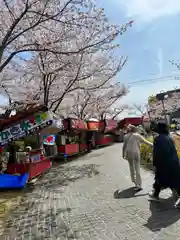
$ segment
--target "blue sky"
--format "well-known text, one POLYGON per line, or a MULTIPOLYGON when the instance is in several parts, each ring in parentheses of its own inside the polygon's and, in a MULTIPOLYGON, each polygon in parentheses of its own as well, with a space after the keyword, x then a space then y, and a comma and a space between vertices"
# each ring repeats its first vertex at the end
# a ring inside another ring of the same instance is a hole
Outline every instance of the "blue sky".
POLYGON ((180 69, 179 71, 169 63, 169 60, 180 60, 180 24, 179 26, 180 18, 180 4, 179 0, 127 0, 129 1, 121 0, 99 0, 97 5, 104 8, 110 22, 120 24, 126 23, 130 20, 134 20, 135 22, 132 28, 129 29, 123 36, 119 37, 119 42, 121 46, 119 54, 122 55, 128 56, 128 63, 121 72, 118 77, 118 81, 121 81, 126 84, 137 81, 162 77, 162 79, 157 80, 144 84, 141 83, 137 84, 131 84, 130 92, 127 97, 124 98, 123 102, 132 103, 145 103, 149 95, 160 92, 162 90, 167 90, 176 87, 180 87, 180 81, 175 80, 174 75, 180 75, 180 69), (167 77, 164 80, 163 77, 167 77))

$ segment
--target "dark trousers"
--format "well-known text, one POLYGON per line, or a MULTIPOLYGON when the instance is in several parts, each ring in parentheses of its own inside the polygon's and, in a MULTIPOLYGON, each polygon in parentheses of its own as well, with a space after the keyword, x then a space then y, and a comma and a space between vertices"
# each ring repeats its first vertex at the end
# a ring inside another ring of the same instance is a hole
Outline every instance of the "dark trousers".
POLYGON ((158 182, 156 179, 153 185, 154 191, 154 197, 159 197, 159 195, 161 191, 163 188, 158 182))
MULTIPOLYGON (((166 187, 161 185, 158 181, 159 180, 155 180, 154 185, 153 183, 154 193, 154 197, 159 197, 159 195, 161 191, 162 190, 166 188, 166 187)), ((170 188, 172 192, 173 191, 175 190, 180 197, 180 187, 178 188, 170 188)))

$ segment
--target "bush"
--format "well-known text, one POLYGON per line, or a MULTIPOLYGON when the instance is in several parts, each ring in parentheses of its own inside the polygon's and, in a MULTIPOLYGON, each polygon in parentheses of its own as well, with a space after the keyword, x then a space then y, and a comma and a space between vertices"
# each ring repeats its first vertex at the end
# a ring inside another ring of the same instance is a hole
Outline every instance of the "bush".
MULTIPOLYGON (((153 168, 152 161, 152 147, 149 146, 145 144, 141 144, 140 150, 141 152, 141 161, 142 165, 143 165, 149 169, 152 169, 153 168)), ((180 159, 180 151, 179 144, 178 146, 176 141, 175 140, 176 146, 176 147, 179 159, 180 159)), ((153 137, 150 137, 146 139, 149 140, 147 141, 153 142, 153 137)))
POLYGON ((141 149, 140 147, 141 155, 141 161, 142 165, 143 165, 148 168, 151 169, 153 168, 152 161, 152 147, 149 146, 145 144, 141 144, 141 149))

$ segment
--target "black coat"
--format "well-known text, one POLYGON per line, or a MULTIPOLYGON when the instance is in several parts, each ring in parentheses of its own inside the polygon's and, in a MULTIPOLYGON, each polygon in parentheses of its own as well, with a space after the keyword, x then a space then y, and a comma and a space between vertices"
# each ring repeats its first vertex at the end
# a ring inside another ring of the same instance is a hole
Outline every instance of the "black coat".
POLYGON ((172 139, 169 135, 164 134, 160 134, 160 135, 156 137, 154 141, 153 154, 153 166, 154 164, 156 170, 155 173, 155 178, 159 183, 162 187, 168 187, 178 189, 180 188, 180 163, 175 146, 175 145, 172 139))

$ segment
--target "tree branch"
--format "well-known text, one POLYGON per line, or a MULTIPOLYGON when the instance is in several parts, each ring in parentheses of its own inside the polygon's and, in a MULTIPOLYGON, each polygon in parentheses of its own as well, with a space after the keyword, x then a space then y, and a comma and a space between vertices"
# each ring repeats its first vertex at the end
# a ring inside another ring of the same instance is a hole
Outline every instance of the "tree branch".
POLYGON ((123 109, 122 109, 116 113, 112 118, 113 121, 119 114, 120 114, 125 110, 123 109))
POLYGON ((77 71, 76 75, 74 79, 70 81, 69 82, 64 92, 61 96, 58 101, 57 100, 51 103, 51 106, 50 109, 56 102, 58 102, 55 107, 53 111, 55 113, 57 110, 65 95, 70 89, 78 79, 79 74, 81 69, 82 64, 83 54, 81 54, 79 66, 77 70, 77 71))

